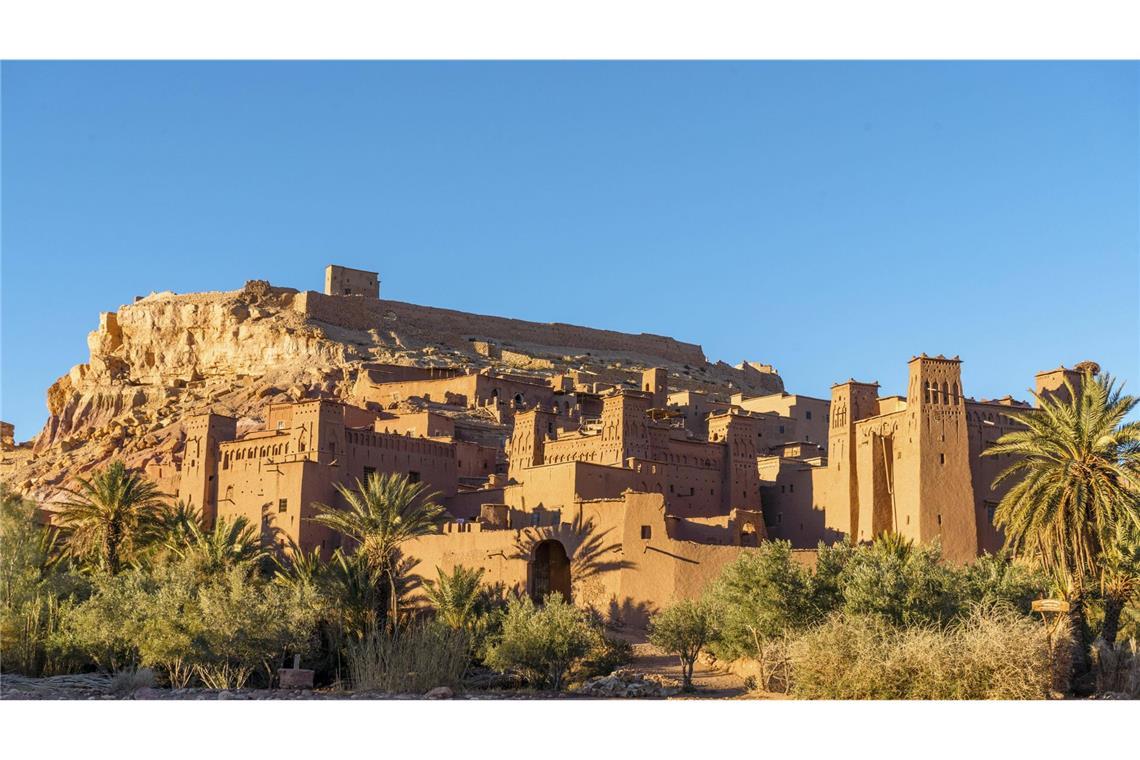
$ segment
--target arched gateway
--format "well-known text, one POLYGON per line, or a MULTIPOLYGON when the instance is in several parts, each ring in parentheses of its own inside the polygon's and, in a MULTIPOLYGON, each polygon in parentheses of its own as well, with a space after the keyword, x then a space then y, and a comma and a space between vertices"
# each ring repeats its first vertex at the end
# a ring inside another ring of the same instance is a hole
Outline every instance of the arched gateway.
POLYGON ((551 592, 560 592, 566 601, 571 601, 571 581, 570 562, 564 547, 558 540, 550 539, 539 543, 535 548, 530 570, 530 597, 538 604, 551 592))

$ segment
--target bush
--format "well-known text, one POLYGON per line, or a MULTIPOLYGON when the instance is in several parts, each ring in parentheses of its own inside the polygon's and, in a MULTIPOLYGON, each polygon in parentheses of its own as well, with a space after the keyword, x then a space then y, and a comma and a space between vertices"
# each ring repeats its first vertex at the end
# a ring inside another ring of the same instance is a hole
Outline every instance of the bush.
POLYGON ((156 682, 155 673, 148 668, 121 670, 113 676, 108 686, 108 693, 122 698, 130 696, 140 689, 145 688, 153 688, 156 682))
POLYGON ((384 628, 371 628, 361 640, 350 642, 347 647, 349 676, 352 687, 357 690, 376 690, 393 693, 421 693, 438 686, 459 687, 469 661, 467 635, 461 630, 453 629, 433 621, 411 623, 395 632, 384 628))
POLYGON ((1031 614, 1031 601, 1042 596, 1049 589, 1049 581, 1045 575, 1023 563, 1013 561, 1007 552, 996 555, 986 554, 966 566, 962 572, 962 592, 965 602, 980 604, 1005 603, 1026 614, 1031 614))
POLYGON ((717 621, 713 607, 706 601, 683 600, 672 605, 653 617, 650 623, 649 638, 650 642, 671 654, 678 656, 682 667, 683 688, 686 692, 692 689, 692 679, 695 663, 702 650, 717 634, 717 621))
MULTIPOLYGON (((1045 627, 1005 605, 976 606, 959 623, 943 628, 930 624, 901 627, 891 625, 883 615, 836 615, 800 636, 791 646, 792 694, 811 699, 1040 699, 1049 697, 1055 685, 1052 673, 1054 663, 1045 627)), ((1053 649, 1066 650, 1055 641, 1053 649)))
POLYGON ((844 600, 843 610, 849 615, 877 615, 896 625, 912 625, 935 624, 950 620, 958 613, 960 606, 960 579, 955 570, 942 564, 940 547, 936 544, 919 546, 896 535, 883 535, 870 548, 860 547, 851 554, 839 575, 839 587, 844 600))
POLYGON ((38 525, 35 520, 35 505, 0 486, 0 648, 0 661, 4 671, 15 671, 30 676, 52 675, 70 670, 73 663, 55 646, 62 622, 73 603, 71 599, 87 594, 87 584, 83 578, 71 572, 66 561, 61 558, 62 548, 54 530, 38 525))
POLYGON ((632 645, 626 640, 605 635, 604 630, 600 627, 593 629, 593 641, 588 652, 572 671, 575 680, 586 680, 593 677, 607 675, 631 661, 633 656, 632 645))
POLYGON ((759 667, 759 686, 765 690, 781 689, 786 678, 786 663, 783 655, 784 641, 790 633, 802 629, 818 619, 821 610, 813 601, 812 579, 808 572, 793 560, 790 543, 782 540, 763 544, 758 550, 744 554, 726 567, 710 591, 709 602, 715 606, 719 622, 718 634, 708 645, 715 657, 726 660, 747 658, 755 661, 759 667))
POLYGON ((532 686, 561 690, 566 675, 574 665, 588 654, 595 640, 595 633, 582 610, 563 600, 557 593, 548 596, 542 606, 537 606, 529 598, 513 599, 509 602, 502 623, 502 629, 497 641, 488 649, 486 660, 488 665, 500 671, 518 670, 532 686))

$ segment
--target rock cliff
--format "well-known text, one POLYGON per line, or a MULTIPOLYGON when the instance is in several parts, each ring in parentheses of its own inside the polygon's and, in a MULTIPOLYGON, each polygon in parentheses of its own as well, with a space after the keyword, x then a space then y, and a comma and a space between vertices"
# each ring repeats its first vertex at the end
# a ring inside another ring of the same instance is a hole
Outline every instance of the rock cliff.
POLYGON ((783 390, 779 377, 707 362, 699 346, 652 335, 633 335, 566 325, 533 323, 353 296, 338 297, 271 286, 265 281, 250 281, 239 291, 190 294, 156 293, 100 316, 99 327, 89 335, 90 362, 74 367, 47 390, 50 418, 30 446, 6 453, 0 477, 21 492, 42 500, 50 499, 71 479, 117 456, 156 475, 171 477, 180 459, 184 416, 209 409, 239 417, 239 434, 262 424, 264 406, 272 402, 324 396, 352 401, 356 376, 374 365, 530 367, 533 374, 550 374, 572 368, 613 371, 664 365, 669 370, 671 387, 730 393, 740 389, 757 393, 783 390), (475 348, 489 341, 508 349, 494 358, 475 348))

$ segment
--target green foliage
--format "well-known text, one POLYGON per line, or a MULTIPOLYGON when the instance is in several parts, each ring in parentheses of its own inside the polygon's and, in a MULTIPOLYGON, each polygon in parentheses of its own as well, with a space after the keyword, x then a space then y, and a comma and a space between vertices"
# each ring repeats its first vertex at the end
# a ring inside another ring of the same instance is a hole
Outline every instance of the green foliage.
POLYGON ((377 690, 392 693, 421 693, 438 686, 459 687, 469 662, 467 635, 460 629, 451 628, 436 621, 413 622, 394 630, 390 627, 371 627, 361 639, 348 642, 347 655, 351 686, 357 690, 377 690))
POLYGON ((356 491, 336 483, 337 490, 348 507, 344 509, 318 503, 313 504, 321 511, 312 520, 354 540, 357 545, 354 552, 365 564, 356 568, 357 576, 366 575, 369 582, 374 572, 386 580, 387 604, 381 608, 386 612, 390 625, 396 625, 399 617, 400 579, 407 579, 410 574, 401 565, 400 545, 418 537, 437 532, 446 515, 446 510, 434 501, 437 494, 427 492, 425 483, 412 483, 405 475, 371 473, 364 482, 356 480, 356 491))
POLYGON ((483 599, 482 586, 483 569, 470 569, 458 564, 449 575, 437 568, 438 582, 427 581, 425 594, 435 610, 436 619, 450 628, 467 631, 473 628, 481 614, 485 614, 489 610, 481 609, 483 599))
POLYGON ((948 621, 956 615, 960 607, 959 580, 954 570, 940 562, 941 550, 937 544, 920 546, 890 534, 883 534, 868 548, 861 548, 852 553, 839 576, 839 586, 844 599, 843 610, 850 615, 874 614, 896 625, 916 625, 948 621))
POLYGON ((786 631, 799 629, 811 623, 818 614, 811 595, 810 574, 793 560, 790 543, 785 541, 766 542, 755 551, 742 554, 737 560, 726 566, 711 590, 709 599, 719 612, 719 635, 709 643, 717 657, 724 659, 750 658, 762 659, 765 645, 772 640, 782 637, 786 631))
POLYGON ((275 667, 284 663, 286 652, 305 654, 311 645, 315 619, 306 611, 311 608, 284 586, 263 582, 244 568, 235 567, 200 588, 197 600, 201 623, 197 638, 195 673, 208 686, 215 688, 241 688, 257 668, 263 670, 267 682, 271 681, 275 667))
POLYGON ((696 660, 707 644, 715 638, 718 626, 716 612, 712 605, 702 600, 682 600, 668 607, 653 617, 650 623, 649 638, 650 642, 680 659, 682 667, 683 689, 687 691, 692 689, 692 677, 696 660))
POLYGON ((962 572, 962 586, 963 602, 969 604, 1005 604, 1025 614, 1030 614, 1032 601, 1045 595, 1049 588, 1048 578, 1041 572, 1025 563, 1013 561, 1008 552, 1002 552, 997 555, 985 554, 966 566, 962 572))
POLYGON ((116 460, 103 469, 95 471, 90 478, 77 478, 78 488, 68 490, 69 498, 60 504, 59 521, 69 532, 67 539, 69 551, 89 569, 100 569, 114 574, 139 556, 158 531, 163 507, 163 496, 155 484, 149 481, 140 472, 128 470, 122 461, 116 460))
POLYGON ((36 523, 34 504, 0 486, 0 648, 0 661, 5 671, 16 671, 32 676, 56 674, 70 669, 71 664, 51 642, 58 635, 61 620, 72 603, 72 598, 86 593, 87 581, 72 573, 62 553, 57 531, 36 523))
POLYGON ((992 456, 1013 455, 1014 461, 996 478, 995 484, 1012 479, 1016 481, 1002 499, 995 514, 995 525, 1005 532, 1007 546, 1021 555, 1032 556, 1079 595, 1088 578, 1098 578, 1103 567, 1102 556, 1121 526, 1140 526, 1140 421, 1124 422, 1140 400, 1124 394, 1108 374, 1098 377, 1086 371, 1077 390, 1067 381, 1068 398, 1054 395, 1038 396, 1039 408, 1031 411, 1009 411, 1009 415, 1027 427, 1004 435, 983 454, 992 456))
POLYGON ((812 699, 1042 699, 1051 696, 1056 677, 1052 669, 1056 661, 1044 626, 1005 605, 978 606, 952 626, 917 625, 899 628, 880 615, 847 615, 838 613, 800 636, 789 648, 794 675, 792 693, 798 697, 812 699))
POLYGON ((542 606, 535 605, 528 597, 512 599, 508 604, 502 623, 502 631, 497 641, 489 648, 486 659, 487 664, 501 671, 518 670, 533 686, 561 690, 567 674, 576 663, 588 654, 595 639, 594 633, 583 611, 564 600, 560 594, 554 593, 547 596, 542 606))

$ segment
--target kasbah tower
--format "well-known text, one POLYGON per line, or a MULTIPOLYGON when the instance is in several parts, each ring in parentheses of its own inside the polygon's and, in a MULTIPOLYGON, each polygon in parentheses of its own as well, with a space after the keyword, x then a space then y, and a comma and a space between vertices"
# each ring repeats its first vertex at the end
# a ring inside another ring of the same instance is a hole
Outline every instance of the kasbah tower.
MULTIPOLYGON (((317 503, 344 506, 336 488, 377 473, 400 473, 436 492, 448 515, 439 533, 418 539, 405 548, 423 573, 464 566, 486 570, 486 579, 540 599, 552 590, 621 614, 634 624, 676 599, 699 596, 725 565, 769 539, 789 540, 799 561, 811 564, 819 542, 867 541, 889 530, 921 544, 940 542, 945 560, 959 564, 1002 545, 992 514, 1004 492, 990 485, 1010 460, 980 455, 999 436, 1022 427, 1008 415, 1033 408, 1015 399, 979 400, 966 396, 959 357, 918 355, 907 362, 906 396, 880 396, 877 382, 837 382, 826 400, 788 392, 773 367, 753 362, 708 364, 700 347, 659 336, 623 334, 481 316, 381 300, 378 273, 329 266, 323 292, 276 289, 292 310, 328 325, 389 331, 393 324, 419 326, 436 341, 453 333, 472 360, 450 366, 369 363, 355 376, 350 395, 268 404, 258 425, 252 427, 211 408, 184 418, 181 454, 173 464, 150 470, 167 491, 201 508, 207 522, 243 515, 261 527, 265 542, 284 552, 291 544, 328 555, 345 540, 313 522, 317 503), (596 355, 610 346, 646 361, 569 366, 558 359, 576 344, 596 355), (694 384, 696 366, 719 383, 694 384)), ((1064 367, 1036 375, 1037 394, 1061 394, 1082 375, 1064 367)))

